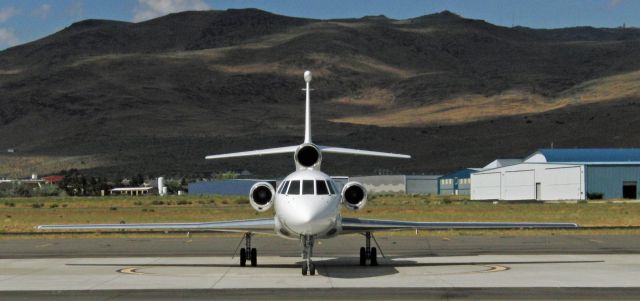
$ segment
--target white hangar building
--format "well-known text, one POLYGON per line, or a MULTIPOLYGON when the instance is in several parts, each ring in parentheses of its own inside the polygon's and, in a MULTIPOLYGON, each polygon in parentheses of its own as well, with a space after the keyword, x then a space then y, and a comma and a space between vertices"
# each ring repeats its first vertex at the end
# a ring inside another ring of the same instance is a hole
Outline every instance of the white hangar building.
POLYGON ((480 171, 471 174, 471 200, 576 200, 610 198, 619 198, 638 199, 638 182, 640 178, 640 149, 540 149, 526 158, 519 164, 498 167, 488 166, 480 171))

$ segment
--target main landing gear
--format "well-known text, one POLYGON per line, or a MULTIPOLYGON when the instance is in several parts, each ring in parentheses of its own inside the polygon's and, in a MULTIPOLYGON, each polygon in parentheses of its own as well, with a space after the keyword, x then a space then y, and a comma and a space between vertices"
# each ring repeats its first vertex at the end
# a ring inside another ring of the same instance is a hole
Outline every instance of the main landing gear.
POLYGON ((314 236, 306 235, 302 237, 303 250, 302 253, 302 276, 311 275, 315 275, 316 271, 315 266, 312 261, 311 258, 313 254, 314 236))
POLYGON ((251 248, 251 242, 252 234, 250 233, 245 233, 245 248, 240 249, 240 266, 246 266, 247 259, 251 260, 250 261, 251 266, 256 266, 257 264, 257 252, 256 248, 251 248))
POLYGON ((365 234, 366 242, 365 247, 361 247, 360 250, 360 264, 361 266, 365 266, 368 259, 371 266, 376 266, 378 265, 377 258, 377 250, 375 247, 371 247, 371 240, 372 236, 371 232, 366 232, 365 234))

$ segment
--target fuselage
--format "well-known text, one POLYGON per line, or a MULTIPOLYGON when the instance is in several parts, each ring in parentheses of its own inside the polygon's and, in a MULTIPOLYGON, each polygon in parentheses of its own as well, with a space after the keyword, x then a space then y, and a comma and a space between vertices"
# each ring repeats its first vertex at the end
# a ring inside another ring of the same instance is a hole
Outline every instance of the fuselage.
POLYGON ((276 227, 275 232, 282 237, 298 239, 302 235, 310 235, 319 238, 324 238, 336 235, 339 231, 340 219, 341 192, 337 188, 333 180, 326 174, 317 170, 309 169, 307 170, 299 170, 288 175, 277 188, 274 204, 276 227))

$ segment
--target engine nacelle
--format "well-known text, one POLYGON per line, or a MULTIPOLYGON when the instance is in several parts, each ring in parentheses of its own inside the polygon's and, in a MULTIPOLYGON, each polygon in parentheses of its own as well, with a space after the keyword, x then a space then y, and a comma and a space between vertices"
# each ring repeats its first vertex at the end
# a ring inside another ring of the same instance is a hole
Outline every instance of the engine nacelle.
POLYGON ((343 188, 341 193, 342 197, 342 201, 345 206, 350 209, 356 211, 362 209, 365 205, 367 201, 367 193, 365 187, 361 183, 357 182, 348 182, 343 188))
POLYGON ((249 195, 250 203, 253 208, 259 212, 263 212, 271 208, 275 199, 275 190, 272 185, 266 182, 258 182, 252 186, 249 195))
POLYGON ((296 151, 294 155, 295 162, 298 169, 316 168, 320 168, 320 166, 322 159, 322 154, 320 150, 319 150, 317 146, 311 143, 307 143, 300 146, 296 151))

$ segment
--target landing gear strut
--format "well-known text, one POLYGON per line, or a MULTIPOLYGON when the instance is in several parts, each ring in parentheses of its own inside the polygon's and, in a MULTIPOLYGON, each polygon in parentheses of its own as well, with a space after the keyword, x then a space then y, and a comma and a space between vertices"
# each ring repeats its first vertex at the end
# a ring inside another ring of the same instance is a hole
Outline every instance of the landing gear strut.
POLYGON ((313 236, 306 235, 302 237, 303 248, 302 255, 302 275, 305 276, 308 274, 311 275, 315 275, 316 269, 315 271, 315 266, 310 258, 313 256, 313 252, 314 238, 313 236))
POLYGON ((365 247, 361 247, 360 250, 360 264, 361 266, 365 266, 368 259, 371 266, 376 266, 378 265, 377 258, 377 250, 375 247, 371 247, 371 240, 372 236, 371 232, 366 232, 365 235, 365 247))
POLYGON ((256 248, 251 248, 251 243, 252 233, 245 233, 245 248, 240 249, 240 266, 246 266, 246 262, 248 258, 250 261, 251 266, 256 266, 257 264, 257 252, 256 248))

